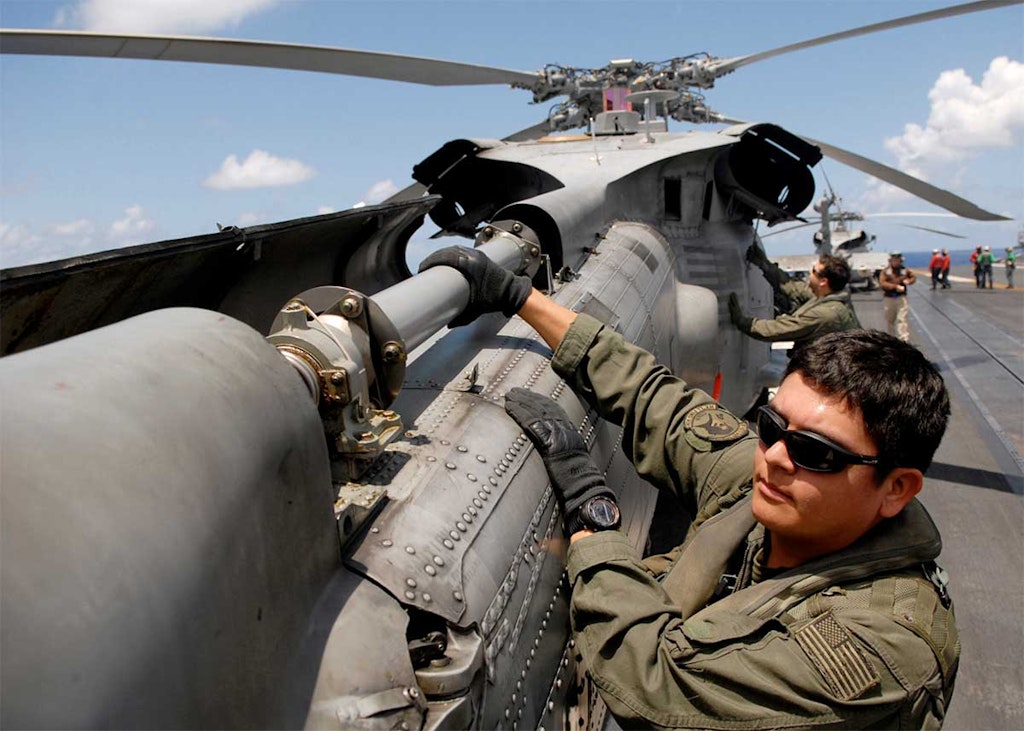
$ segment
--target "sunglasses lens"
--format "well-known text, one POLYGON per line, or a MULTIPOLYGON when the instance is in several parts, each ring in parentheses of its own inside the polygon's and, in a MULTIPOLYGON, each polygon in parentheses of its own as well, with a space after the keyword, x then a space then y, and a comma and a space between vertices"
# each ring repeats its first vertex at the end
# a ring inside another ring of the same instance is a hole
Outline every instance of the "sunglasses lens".
POLYGON ((830 446, 808 435, 792 432, 786 441, 787 449, 793 462, 808 470, 820 472, 836 472, 841 470, 847 465, 844 459, 830 446))
POLYGON ((785 428, 777 419, 776 415, 765 407, 758 409, 756 423, 758 436, 760 440, 766 447, 770 447, 780 440, 785 432, 785 428))
POLYGON ((847 461, 829 445, 808 434, 788 430, 779 416, 766 407, 762 407, 757 413, 757 427, 759 439, 766 448, 770 447, 780 440, 784 440, 788 454, 793 463, 805 469, 818 472, 838 472, 847 465, 847 461))

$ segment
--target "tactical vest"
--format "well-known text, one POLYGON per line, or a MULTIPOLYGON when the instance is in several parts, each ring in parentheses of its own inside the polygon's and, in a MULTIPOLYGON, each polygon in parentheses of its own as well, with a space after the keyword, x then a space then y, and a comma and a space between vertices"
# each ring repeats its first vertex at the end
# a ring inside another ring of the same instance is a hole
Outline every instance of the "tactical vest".
MULTIPOLYGON (((712 602, 731 558, 756 526, 749 495, 731 507, 709 519, 692 534, 662 582, 685 619, 687 632, 705 639, 740 637, 753 633, 770 620, 778 620, 798 636, 800 630, 815 622, 837 622, 832 614, 847 609, 864 609, 879 612, 922 639, 929 647, 940 672, 925 685, 923 693, 908 687, 909 702, 892 721, 901 727, 940 728, 952 693, 960 649, 951 602, 946 591, 946 575, 932 561, 942 547, 936 528, 921 504, 915 498, 899 515, 879 525, 851 547, 806 563, 712 602)), ((839 673, 826 679, 838 697, 851 701, 869 687, 839 673)))

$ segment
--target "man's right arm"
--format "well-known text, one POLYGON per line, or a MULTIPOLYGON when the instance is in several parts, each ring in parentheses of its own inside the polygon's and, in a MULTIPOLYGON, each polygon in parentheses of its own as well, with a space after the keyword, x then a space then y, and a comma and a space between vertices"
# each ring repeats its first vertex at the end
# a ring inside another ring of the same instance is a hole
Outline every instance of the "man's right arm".
MULTIPOLYGON (((753 449, 746 423, 725 410, 705 392, 692 388, 656 362, 653 355, 634 345, 593 318, 573 312, 533 289, 522 289, 530 279, 514 275, 464 247, 449 247, 434 254, 420 266, 450 265, 462 271, 471 284, 470 319, 483 312, 515 312, 533 327, 555 352, 551 367, 606 419, 623 427, 623 449, 641 475, 655 485, 676 492, 693 516, 701 507, 713 512, 718 504, 732 504, 750 478, 753 449), (725 454, 727 468, 713 480, 706 479, 725 454)), ((469 321, 462 314, 457 323, 469 321)))
POLYGON ((738 499, 750 480, 755 440, 745 424, 702 390, 693 388, 655 361, 654 356, 587 315, 581 315, 570 325, 552 360, 552 368, 605 419, 623 427, 622 448, 641 476, 661 489, 669 489, 680 497, 692 516, 711 514, 738 499), (715 479, 708 479, 714 470, 715 479))

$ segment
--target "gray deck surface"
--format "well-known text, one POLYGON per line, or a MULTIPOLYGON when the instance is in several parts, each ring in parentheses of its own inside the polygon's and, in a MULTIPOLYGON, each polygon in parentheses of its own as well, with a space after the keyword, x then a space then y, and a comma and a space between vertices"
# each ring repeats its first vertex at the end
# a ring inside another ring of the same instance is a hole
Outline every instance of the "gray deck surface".
MULTIPOLYGON (((945 729, 1024 729, 1024 477, 1024 281, 1024 274, 1017 274, 1017 289, 1006 290, 1003 270, 995 272, 996 289, 976 290, 968 269, 953 269, 953 289, 932 291, 927 277, 922 275, 909 291, 911 338, 941 369, 953 399, 950 425, 929 472, 921 498, 938 525, 945 545, 939 562, 949 573, 963 650, 956 688, 945 729)), ((859 318, 865 327, 885 329, 881 294, 877 292, 853 296, 859 318)))

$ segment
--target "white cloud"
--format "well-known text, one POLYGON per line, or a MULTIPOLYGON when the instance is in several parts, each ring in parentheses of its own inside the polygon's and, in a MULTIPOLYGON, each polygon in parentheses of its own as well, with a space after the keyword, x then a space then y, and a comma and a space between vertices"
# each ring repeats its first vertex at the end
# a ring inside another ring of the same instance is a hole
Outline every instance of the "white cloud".
POLYGON ((331 213, 336 212, 336 208, 329 206, 317 206, 317 215, 323 215, 331 213))
POLYGON ((386 179, 374 183, 364 194, 361 200, 351 207, 356 208, 368 205, 374 205, 382 202, 396 193, 400 190, 391 179, 386 179))
POLYGON ((994 58, 978 85, 961 69, 946 71, 941 74, 929 93, 931 109, 927 123, 923 127, 915 123, 906 123, 902 136, 885 139, 885 147, 896 155, 901 169, 920 178, 950 163, 962 162, 984 150, 1013 147, 1024 128, 1024 64, 1006 57, 994 58))
POLYGON ((269 215, 264 212, 244 212, 239 215, 233 225, 235 225, 242 228, 267 222, 269 215))
POLYGON ((22 265, 22 264, 39 260, 37 252, 40 242, 40 238, 31 232, 29 228, 20 224, 9 224, 0 220, 0 266, 5 267, 22 265))
POLYGON ((893 206, 905 205, 909 202, 919 200, 908 192, 873 177, 865 177, 865 191, 852 202, 855 210, 874 211, 883 211, 888 210, 893 206))
POLYGON ((66 223, 60 223, 51 225, 48 230, 52 233, 58 236, 91 236, 96 228, 92 220, 86 219, 80 219, 66 223))
POLYGON ((116 241, 124 242, 153 229, 155 224, 151 219, 147 218, 144 209, 138 205, 134 205, 124 210, 124 218, 117 220, 111 224, 109 231, 112 239, 116 241))
POLYGON ((301 183, 316 175, 316 170, 296 160, 276 157, 263 150, 253 150, 243 162, 239 163, 236 155, 229 155, 223 162, 219 170, 208 177, 204 182, 204 186, 220 190, 228 190, 286 186, 301 183))
POLYGON ((153 34, 206 33, 225 26, 235 26, 248 16, 276 5, 281 0, 80 0, 72 5, 59 10, 56 19, 57 26, 74 27, 90 31, 153 34))

